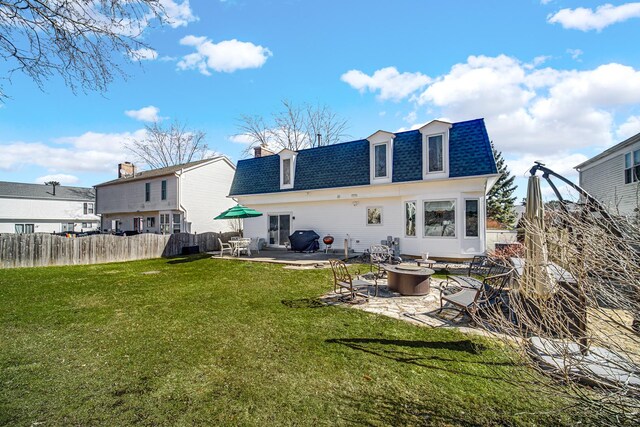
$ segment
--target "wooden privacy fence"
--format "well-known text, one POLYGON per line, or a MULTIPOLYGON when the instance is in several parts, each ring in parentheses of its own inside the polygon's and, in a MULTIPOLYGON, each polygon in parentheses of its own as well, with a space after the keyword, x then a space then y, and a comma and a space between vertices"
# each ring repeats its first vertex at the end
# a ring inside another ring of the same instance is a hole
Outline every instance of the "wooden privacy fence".
POLYGON ((92 264, 147 259, 172 256, 182 254, 182 247, 198 245, 201 252, 219 250, 218 238, 225 242, 238 233, 217 233, 209 232, 197 234, 180 233, 167 235, 149 234, 141 234, 133 236, 119 236, 104 234, 73 238, 40 233, 28 234, 0 234, 0 268, 34 267, 45 266, 92 264))

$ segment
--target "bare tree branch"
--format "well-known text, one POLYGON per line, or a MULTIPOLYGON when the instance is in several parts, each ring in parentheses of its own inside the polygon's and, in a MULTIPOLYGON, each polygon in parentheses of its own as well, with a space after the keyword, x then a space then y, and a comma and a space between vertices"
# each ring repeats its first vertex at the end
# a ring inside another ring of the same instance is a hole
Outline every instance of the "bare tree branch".
MULTIPOLYGON (((8 73, 0 78, 9 82, 14 72, 21 72, 27 75, 42 89, 45 81, 58 74, 74 92, 78 89, 104 91, 117 75, 127 77, 119 65, 123 62, 130 62, 138 49, 148 47, 141 39, 141 34, 154 18, 161 24, 167 17, 159 0, 95 0, 91 1, 73 0, 0 0, 0 56, 7 64, 8 73)), ((0 100, 7 96, 0 85, 0 100)))
MULTIPOLYGON (((551 261, 568 271, 576 281, 575 285, 558 283, 552 293, 546 296, 527 293, 521 288, 511 292, 506 300, 490 309, 479 311, 475 320, 504 340, 506 349, 517 349, 517 362, 525 361, 536 372, 551 376, 552 380, 541 385, 549 394, 571 399, 587 410, 602 416, 604 424, 633 425, 640 417, 640 225, 637 217, 614 217, 615 229, 622 230, 622 235, 605 226, 601 215, 582 205, 571 205, 567 212, 558 206, 546 214, 543 241, 551 261), (538 337, 548 344, 547 359, 543 359, 532 350, 532 337, 538 337)), ((526 232, 535 232, 529 224, 525 224, 526 232)))
POLYGON ((141 161, 153 169, 186 163, 206 158, 211 153, 205 139, 207 134, 200 130, 187 130, 186 126, 176 121, 168 127, 164 127, 157 122, 146 126, 145 136, 141 139, 131 141, 126 144, 126 148, 141 161))
POLYGON ((249 145, 244 151, 245 156, 249 154, 254 147, 261 146, 267 147, 274 151, 279 151, 283 149, 289 149, 295 151, 306 148, 335 144, 347 137, 346 130, 348 126, 348 122, 340 117, 328 107, 324 105, 313 106, 309 104, 297 105, 288 100, 282 100, 283 109, 273 114, 269 123, 261 116, 242 115, 238 119, 238 132, 234 136, 239 139, 248 139, 249 145))

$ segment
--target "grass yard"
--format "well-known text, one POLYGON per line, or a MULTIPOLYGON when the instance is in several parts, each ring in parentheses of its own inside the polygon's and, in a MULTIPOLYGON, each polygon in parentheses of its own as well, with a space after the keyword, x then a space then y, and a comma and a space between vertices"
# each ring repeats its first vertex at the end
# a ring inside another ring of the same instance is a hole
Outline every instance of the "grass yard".
POLYGON ((319 306, 314 299, 331 288, 330 270, 295 271, 272 265, 194 257, 87 266, 0 270, 0 425, 291 425, 574 425, 574 414, 559 410, 561 403, 523 392, 522 386, 496 378, 497 373, 517 383, 522 367, 511 365, 492 341, 449 330, 421 328, 407 323, 343 307, 319 306))

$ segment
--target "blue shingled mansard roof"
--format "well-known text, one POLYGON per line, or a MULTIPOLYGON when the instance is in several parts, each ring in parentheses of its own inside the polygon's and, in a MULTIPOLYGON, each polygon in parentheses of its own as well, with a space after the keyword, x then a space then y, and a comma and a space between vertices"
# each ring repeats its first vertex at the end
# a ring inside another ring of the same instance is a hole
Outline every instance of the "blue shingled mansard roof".
MULTIPOLYGON (((354 186, 366 185, 370 184, 370 172, 369 141, 364 139, 321 147, 297 151, 294 189, 280 189, 279 155, 239 160, 230 192, 231 196, 354 186)), ((498 173, 483 118, 469 121, 453 123, 449 133, 449 177, 460 177, 484 175, 498 173)), ((393 145, 393 171, 392 182, 422 181, 422 138, 419 130, 396 133, 393 145)))

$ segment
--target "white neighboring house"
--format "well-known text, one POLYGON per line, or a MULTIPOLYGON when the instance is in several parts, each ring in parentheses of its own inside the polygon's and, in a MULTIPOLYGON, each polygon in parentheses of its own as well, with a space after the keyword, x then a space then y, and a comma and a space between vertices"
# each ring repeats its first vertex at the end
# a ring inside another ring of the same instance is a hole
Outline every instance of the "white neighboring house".
POLYGON ((603 203, 613 212, 629 216, 640 214, 640 132, 575 167, 579 172, 579 185, 594 197, 603 203))
POLYGON ((236 204, 227 197, 236 167, 224 155, 212 158, 153 170, 136 172, 134 165, 128 162, 118 165, 118 179, 95 185, 97 211, 102 217, 101 230, 106 232, 131 231, 168 234, 181 232, 198 233, 214 231, 230 231, 231 227, 228 221, 212 220, 216 215, 236 204))
POLYGON ((464 122, 452 123, 434 120, 417 130, 396 133, 379 131, 365 139, 322 147, 296 151, 284 150, 277 154, 265 152, 264 148, 256 150, 256 157, 239 161, 230 194, 242 204, 263 212, 263 216, 244 220, 244 236, 264 238, 271 247, 284 247, 294 230, 314 230, 322 237, 329 234, 335 238, 334 248, 342 248, 345 241, 354 251, 363 251, 391 236, 399 240, 401 254, 420 256, 424 251, 441 258, 467 258, 486 252, 486 195, 499 177, 483 119, 464 122))
POLYGON ((93 188, 75 187, 57 185, 53 195, 53 187, 42 184, 36 184, 9 182, 0 182, 0 233, 47 233, 72 231, 79 232, 98 230, 100 218, 96 215, 94 207, 95 197, 93 188))

